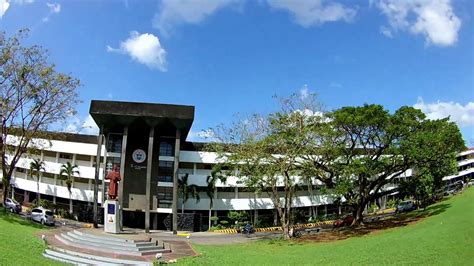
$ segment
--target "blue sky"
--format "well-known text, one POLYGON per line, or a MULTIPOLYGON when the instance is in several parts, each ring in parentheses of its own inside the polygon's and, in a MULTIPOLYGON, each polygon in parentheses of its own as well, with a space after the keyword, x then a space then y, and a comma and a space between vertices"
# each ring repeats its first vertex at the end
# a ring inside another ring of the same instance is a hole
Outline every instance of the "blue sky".
POLYGON ((474 146, 474 2, 466 0, 445 0, 297 1, 275 0, 245 1, 234 0, 212 1, 70 1, 0 0, 0 29, 11 35, 21 28, 31 28, 28 44, 38 44, 48 49, 51 61, 57 64, 59 70, 81 79, 80 96, 83 102, 78 107, 78 115, 63 127, 85 133, 94 132, 88 113, 90 99, 101 99, 196 105, 195 120, 189 140, 200 140, 199 131, 230 121, 235 113, 269 112, 277 107, 272 95, 286 96, 292 93, 298 93, 304 88, 317 93, 328 110, 350 105, 377 103, 392 111, 404 105, 416 106, 433 118, 450 116, 460 127, 468 145, 474 146))

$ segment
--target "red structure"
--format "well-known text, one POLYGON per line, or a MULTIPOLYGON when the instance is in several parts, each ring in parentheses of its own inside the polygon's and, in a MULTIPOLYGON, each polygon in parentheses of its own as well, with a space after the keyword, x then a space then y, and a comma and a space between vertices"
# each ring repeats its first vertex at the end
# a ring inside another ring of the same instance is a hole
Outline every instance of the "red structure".
POLYGON ((109 172, 105 178, 106 180, 110 180, 109 186, 108 189, 108 199, 113 200, 114 200, 117 198, 118 194, 118 182, 121 181, 120 171, 118 166, 116 165, 114 165, 112 171, 109 172))

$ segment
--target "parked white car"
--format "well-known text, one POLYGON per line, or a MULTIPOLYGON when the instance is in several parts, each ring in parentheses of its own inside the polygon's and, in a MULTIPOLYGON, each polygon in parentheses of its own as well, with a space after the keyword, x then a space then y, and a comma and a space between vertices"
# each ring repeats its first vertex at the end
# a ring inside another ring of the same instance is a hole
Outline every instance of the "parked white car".
POLYGON ((37 207, 39 208, 34 208, 31 212, 31 214, 30 219, 34 221, 38 222, 44 225, 54 225, 55 223, 53 211, 45 209, 41 207, 37 207))

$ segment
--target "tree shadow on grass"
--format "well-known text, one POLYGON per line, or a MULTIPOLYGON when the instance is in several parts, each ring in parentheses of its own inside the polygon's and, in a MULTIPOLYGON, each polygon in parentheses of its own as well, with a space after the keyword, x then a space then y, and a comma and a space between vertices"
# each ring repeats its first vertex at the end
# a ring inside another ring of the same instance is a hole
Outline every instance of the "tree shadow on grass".
POLYGON ((347 227, 317 234, 304 236, 297 240, 299 242, 330 242, 345 239, 352 237, 358 237, 373 233, 377 233, 383 230, 407 226, 427 217, 438 215, 444 212, 452 205, 448 203, 438 203, 438 204, 430 206, 426 208, 406 213, 385 216, 380 219, 365 223, 356 227, 347 227))

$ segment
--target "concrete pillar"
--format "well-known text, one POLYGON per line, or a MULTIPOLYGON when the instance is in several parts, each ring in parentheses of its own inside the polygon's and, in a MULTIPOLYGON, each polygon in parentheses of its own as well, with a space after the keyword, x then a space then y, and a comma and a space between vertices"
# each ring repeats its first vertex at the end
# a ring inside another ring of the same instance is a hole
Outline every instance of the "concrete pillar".
POLYGON ((338 214, 341 215, 341 207, 339 204, 338 209, 338 214))
POLYGON ((158 213, 154 213, 153 216, 153 229, 157 230, 158 228, 158 213))
MULTIPOLYGON (((122 179, 121 180, 118 185, 118 198, 120 206, 121 206, 120 211, 120 216, 122 220, 123 218, 123 204, 124 200, 123 189, 125 177, 125 167, 126 149, 128 138, 128 127, 124 127, 122 142, 121 158, 120 167, 120 175, 122 179)), ((121 224, 120 229, 123 230, 122 226, 123 222, 119 223, 121 224)))
POLYGON ((178 172, 179 162, 180 144, 181 134, 180 130, 176 130, 175 147, 174 165, 173 182, 173 193, 172 214, 172 222, 173 234, 177 234, 177 227, 178 221, 177 217, 178 193, 178 172))
POLYGON ((152 170, 153 154, 154 131, 154 126, 150 128, 149 137, 148 149, 147 160, 146 180, 145 211, 145 232, 149 234, 150 226, 150 208, 151 186, 151 174, 152 170))
POLYGON ((235 195, 235 199, 238 199, 239 198, 238 193, 238 188, 236 185, 234 189, 235 195))
POLYGON ((104 127, 100 126, 98 138, 97 148, 96 159, 95 175, 94 192, 93 213, 93 217, 94 227, 96 228, 98 227, 97 223, 98 215, 98 186, 99 180, 100 166, 100 162, 102 143, 103 128, 104 127))
MULTIPOLYGON (((106 173, 107 155, 107 151, 105 148, 104 153, 103 163, 102 161, 103 167, 104 165, 102 172, 103 172, 102 179, 102 183, 101 181, 102 187, 102 202, 104 203, 107 199, 108 197, 106 191, 106 187, 105 178, 107 171, 106 173)), ((106 142, 106 140, 105 136, 103 136, 104 142, 106 142)))
POLYGON ((254 218, 253 223, 255 226, 255 224, 258 219, 258 209, 255 209, 254 212, 254 218))
POLYGON ((274 211, 274 226, 277 226, 278 222, 278 212, 275 208, 273 211, 274 211))
POLYGON ((327 214, 327 204, 323 206, 325 206, 325 214, 324 214, 326 218, 327 214))
POLYGON ((54 184, 54 191, 53 200, 53 204, 56 204, 56 200, 57 188, 57 175, 55 174, 53 175, 54 181, 53 180, 54 184))
POLYGON ((195 175, 197 171, 197 164, 195 163, 193 163, 193 175, 195 175))
POLYGON ((56 163, 59 163, 59 157, 60 153, 58 152, 56 152, 56 163))

